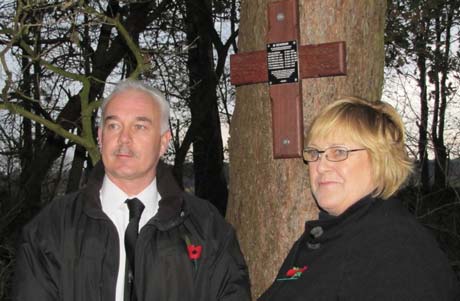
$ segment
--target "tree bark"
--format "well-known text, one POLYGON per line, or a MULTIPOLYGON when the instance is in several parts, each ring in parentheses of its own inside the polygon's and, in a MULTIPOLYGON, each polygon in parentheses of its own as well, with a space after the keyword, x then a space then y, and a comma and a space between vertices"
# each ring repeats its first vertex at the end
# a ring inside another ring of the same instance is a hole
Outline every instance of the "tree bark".
POLYGON ((81 186, 80 184, 83 173, 85 161, 87 161, 86 150, 81 145, 76 145, 73 156, 72 164, 69 172, 66 190, 66 193, 70 193, 78 190, 81 186))
POLYGON ((191 130, 193 145, 193 159, 195 186, 195 194, 210 201, 225 216, 228 194, 227 182, 224 175, 223 160, 223 145, 220 125, 220 118, 217 103, 217 91, 218 77, 214 69, 213 47, 212 40, 212 1, 208 0, 193 1, 187 0, 186 5, 187 14, 186 23, 187 40, 189 46, 188 66, 190 82, 190 107, 192 119, 191 130))
MULTIPOLYGON (((310 193, 308 179, 308 166, 303 163, 302 159, 273 159, 272 146, 271 108, 267 83, 237 87, 236 104, 230 132, 230 194, 227 218, 236 227, 242 248, 249 266, 254 297, 259 296, 273 280, 287 252, 303 230, 305 220, 317 218, 317 207, 310 193)), ((315 0, 311 1, 299 1, 300 44, 315 44, 338 41, 345 41, 347 54, 347 76, 302 80, 304 121, 305 129, 316 113, 324 106, 343 96, 357 96, 373 101, 380 99, 383 85, 384 47, 384 28, 386 1, 359 1, 315 0)), ((247 0, 242 2, 238 50, 245 52, 265 49, 267 26, 267 0, 247 0)))
POLYGON ((419 158, 419 164, 421 180, 421 187, 423 191, 429 191, 430 187, 429 178, 428 153, 427 149, 428 147, 428 102, 427 85, 426 81, 427 73, 426 50, 425 50, 427 42, 428 20, 424 16, 420 22, 421 32, 417 35, 416 40, 417 65, 420 74, 417 80, 420 88, 420 121, 418 122, 419 134, 418 144, 419 158))
POLYGON ((434 178, 433 191, 445 189, 448 185, 448 151, 444 139, 445 121, 447 106, 447 96, 449 93, 448 78, 453 68, 449 63, 449 57, 451 46, 451 31, 453 23, 453 19, 455 12, 455 8, 448 5, 444 7, 439 8, 439 15, 436 19, 436 50, 434 59, 434 63, 436 79, 436 105, 433 115, 437 117, 436 120, 433 116, 432 134, 433 132, 433 143, 435 158, 434 178))

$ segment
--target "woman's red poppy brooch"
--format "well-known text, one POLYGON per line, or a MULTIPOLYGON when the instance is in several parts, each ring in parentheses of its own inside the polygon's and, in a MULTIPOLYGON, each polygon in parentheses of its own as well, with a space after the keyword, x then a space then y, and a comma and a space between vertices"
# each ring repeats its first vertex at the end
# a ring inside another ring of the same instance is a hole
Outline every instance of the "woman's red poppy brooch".
POLYGON ((287 271, 284 278, 278 278, 277 281, 283 281, 296 280, 309 268, 306 266, 302 266, 304 267, 293 267, 287 271))

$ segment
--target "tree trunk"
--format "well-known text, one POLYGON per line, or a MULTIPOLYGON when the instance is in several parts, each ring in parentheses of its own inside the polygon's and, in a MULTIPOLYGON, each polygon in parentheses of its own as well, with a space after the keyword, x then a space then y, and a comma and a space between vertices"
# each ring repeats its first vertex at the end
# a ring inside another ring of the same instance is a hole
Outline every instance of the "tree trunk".
POLYGON ((439 87, 435 92, 439 94, 436 99, 437 107, 433 114, 437 114, 436 124, 433 117, 433 142, 435 158, 434 181, 433 190, 445 189, 448 185, 448 161, 449 161, 447 148, 444 140, 445 118, 447 107, 447 95, 449 94, 448 77, 452 70, 452 66, 450 66, 449 60, 451 45, 451 32, 455 10, 454 8, 447 5, 445 9, 446 13, 443 14, 444 9, 440 9, 440 14, 446 18, 439 16, 436 20, 436 56, 434 57, 436 73, 439 87))
MULTIPOLYGON (((248 263, 253 287, 253 295, 258 296, 269 286, 291 246, 302 231, 306 220, 317 218, 317 207, 311 196, 308 181, 308 166, 303 163, 302 159, 273 159, 272 144, 271 109, 267 83, 237 87, 236 104, 231 127, 230 154, 230 196, 227 214, 228 219, 237 229, 242 249, 248 263)), ((302 80, 304 121, 306 128, 316 113, 326 105, 343 96, 358 96, 374 101, 380 99, 383 85, 384 45, 383 37, 386 5, 386 1, 371 1, 361 0, 353 1, 315 0, 313 1, 299 1, 299 9, 301 44, 315 44, 338 41, 346 41, 347 56, 347 76, 302 80)), ((261 0, 242 1, 239 40, 239 51, 244 52, 265 49, 267 28, 267 4, 271 1, 261 0)))
POLYGON ((86 152, 85 148, 79 145, 76 145, 75 148, 72 163, 68 177, 68 180, 66 189, 66 193, 77 191, 81 187, 80 182, 81 184, 81 179, 83 175, 85 161, 89 160, 87 159, 86 152))
POLYGON ((225 216, 228 194, 227 183, 224 175, 223 162, 223 146, 220 125, 220 118, 217 103, 217 87, 218 79, 214 70, 213 48, 211 36, 212 24, 212 4, 210 0, 193 1, 186 0, 187 14, 186 24, 187 32, 187 39, 189 47, 188 65, 190 82, 190 107, 192 119, 191 129, 193 144, 193 154, 195 185, 195 194, 210 201, 225 216))
POLYGON ((430 190, 429 176, 428 155, 427 148, 428 150, 428 103, 427 84, 426 80, 427 76, 427 67, 426 48, 428 37, 427 38, 429 23, 429 21, 426 16, 421 15, 419 23, 420 31, 416 36, 414 45, 418 45, 415 50, 417 58, 417 66, 419 73, 419 77, 417 80, 420 90, 420 119, 417 124, 419 131, 418 146, 420 177, 422 193, 430 190))
MULTIPOLYGON (((19 195, 15 195, 15 199, 21 199, 20 196, 29 191, 33 192, 25 201, 24 207, 27 209, 22 216, 27 220, 37 212, 41 205, 40 201, 41 187, 40 182, 38 183, 33 182, 29 184, 27 181, 34 171, 30 168, 34 163, 35 152, 34 151, 33 126, 31 120, 23 118, 22 123, 22 146, 20 150, 19 155, 21 166, 21 172, 19 185, 23 188, 18 191, 19 195)), ((24 57, 22 59, 23 75, 22 89, 27 97, 33 97, 33 76, 31 73, 30 61, 24 57)), ((22 104, 27 109, 32 110, 32 105, 26 101, 22 104)))

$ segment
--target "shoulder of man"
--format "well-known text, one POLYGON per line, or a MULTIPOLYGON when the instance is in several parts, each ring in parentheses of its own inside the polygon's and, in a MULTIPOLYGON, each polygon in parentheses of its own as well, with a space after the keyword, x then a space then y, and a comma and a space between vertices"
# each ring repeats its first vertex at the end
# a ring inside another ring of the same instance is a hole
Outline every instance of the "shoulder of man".
POLYGON ((250 283, 248 269, 239 245, 235 230, 231 224, 227 222, 217 209, 208 201, 189 194, 184 194, 184 209, 189 213, 189 218, 196 227, 201 229, 204 239, 208 241, 208 246, 212 245, 216 248, 213 253, 213 277, 210 285, 206 289, 209 294, 214 296, 213 300, 236 300, 240 301, 245 300, 250 300, 250 283))
POLYGON ((44 239, 46 237, 54 238, 56 239, 61 237, 61 232, 65 223, 66 218, 70 215, 74 215, 77 211, 81 210, 81 204, 77 201, 80 192, 78 191, 56 198, 39 211, 37 215, 30 220, 23 228, 23 240, 35 240, 44 239))
POLYGON ((224 218, 219 212, 216 207, 206 200, 195 196, 188 193, 184 193, 184 208, 186 212, 190 215, 193 220, 197 222, 204 227, 212 227, 211 231, 215 233, 231 231, 233 228, 224 218))

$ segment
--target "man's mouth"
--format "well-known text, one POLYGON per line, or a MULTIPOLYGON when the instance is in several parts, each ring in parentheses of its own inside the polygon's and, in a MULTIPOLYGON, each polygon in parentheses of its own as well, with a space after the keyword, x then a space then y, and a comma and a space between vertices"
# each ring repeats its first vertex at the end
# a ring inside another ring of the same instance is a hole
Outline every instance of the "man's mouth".
POLYGON ((132 157, 137 157, 136 154, 136 153, 129 149, 125 148, 119 148, 113 152, 113 156, 114 155, 118 157, 127 157, 125 158, 132 157))

